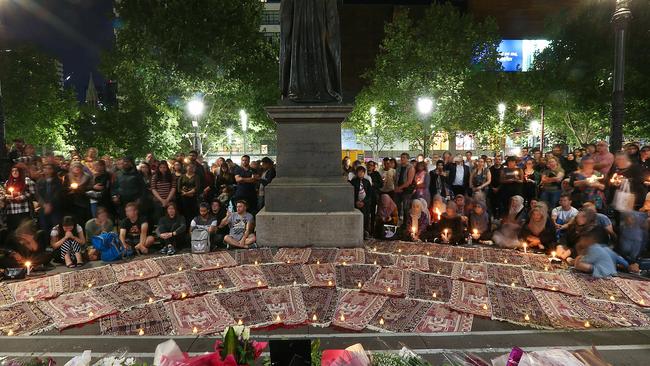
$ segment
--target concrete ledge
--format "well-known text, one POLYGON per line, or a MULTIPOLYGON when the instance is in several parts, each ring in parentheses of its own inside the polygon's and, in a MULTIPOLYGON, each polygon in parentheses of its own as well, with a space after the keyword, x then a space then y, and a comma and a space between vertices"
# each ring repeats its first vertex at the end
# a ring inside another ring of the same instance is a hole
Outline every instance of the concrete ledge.
POLYGON ((331 247, 363 247, 363 216, 359 211, 355 210, 340 212, 317 213, 295 212, 268 212, 264 209, 256 215, 256 228, 257 242, 260 246, 277 247, 303 247, 308 246, 331 247))
POLYGON ((299 181, 288 183, 281 181, 274 181, 265 188, 266 199, 265 200, 265 211, 272 212, 316 213, 317 212, 323 213, 334 212, 346 212, 354 206, 354 189, 352 185, 346 182, 343 182, 341 177, 337 183, 303 183, 299 181))

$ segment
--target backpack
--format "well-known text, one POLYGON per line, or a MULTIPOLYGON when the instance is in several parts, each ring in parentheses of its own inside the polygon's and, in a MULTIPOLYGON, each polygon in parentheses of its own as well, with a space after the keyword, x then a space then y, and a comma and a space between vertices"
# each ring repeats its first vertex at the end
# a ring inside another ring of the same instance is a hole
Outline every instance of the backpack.
POLYGON ((198 226, 192 230, 191 235, 191 253, 196 254, 208 253, 210 250, 210 235, 208 230, 202 227, 198 226))
POLYGON ((94 248, 101 252, 101 260, 105 262, 110 262, 119 260, 133 255, 133 250, 131 249, 127 250, 120 241, 118 235, 114 232, 105 232, 97 236, 94 236, 91 241, 94 248))

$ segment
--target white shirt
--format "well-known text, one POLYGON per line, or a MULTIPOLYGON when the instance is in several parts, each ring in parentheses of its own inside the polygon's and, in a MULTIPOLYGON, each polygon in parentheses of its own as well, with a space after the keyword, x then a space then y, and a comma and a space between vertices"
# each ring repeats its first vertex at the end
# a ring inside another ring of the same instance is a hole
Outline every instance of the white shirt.
POLYGON ((576 208, 572 207, 568 210, 564 211, 560 205, 552 210, 552 216, 555 220, 556 222, 560 221, 563 225, 567 223, 574 217, 578 214, 578 210, 576 208))
POLYGON ((462 164, 456 164, 456 174, 453 182, 452 185, 457 186, 463 186, 464 172, 464 165, 462 164))

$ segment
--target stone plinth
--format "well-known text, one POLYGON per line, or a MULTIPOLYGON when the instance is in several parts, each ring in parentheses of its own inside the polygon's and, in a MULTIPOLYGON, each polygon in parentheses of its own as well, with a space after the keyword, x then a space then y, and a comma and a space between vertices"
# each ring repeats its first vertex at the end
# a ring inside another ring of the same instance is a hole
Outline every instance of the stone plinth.
POLYGON ((277 124, 278 155, 277 160, 277 178, 265 188, 265 208, 257 214, 257 236, 259 244, 265 246, 323 246, 354 247, 363 246, 363 218, 360 212, 354 209, 353 188, 342 175, 340 163, 341 159, 341 123, 350 111, 352 107, 335 105, 309 106, 287 106, 267 107, 267 112, 277 124))

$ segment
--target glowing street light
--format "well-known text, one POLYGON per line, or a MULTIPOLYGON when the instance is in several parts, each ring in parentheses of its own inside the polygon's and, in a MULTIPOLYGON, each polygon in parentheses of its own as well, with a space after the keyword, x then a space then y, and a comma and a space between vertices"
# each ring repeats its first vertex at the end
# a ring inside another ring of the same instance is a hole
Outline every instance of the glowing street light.
POLYGON ((427 97, 422 97, 417 99, 417 106, 418 112, 424 116, 428 115, 432 112, 434 103, 432 99, 427 97))
POLYGON ((198 119, 204 111, 205 106, 202 100, 197 98, 194 98, 187 103, 187 110, 192 117, 192 126, 194 129, 194 134, 193 149, 197 151, 201 150, 199 146, 200 146, 199 139, 199 128, 198 119))
POLYGON ((500 103, 499 102, 497 110, 498 108, 499 118, 500 122, 503 122, 505 115, 506 110, 506 106, 505 103, 500 103))
POLYGON ((242 108, 239 112, 242 131, 243 131, 243 155, 246 155, 247 141, 248 118, 247 112, 243 109, 242 108))

